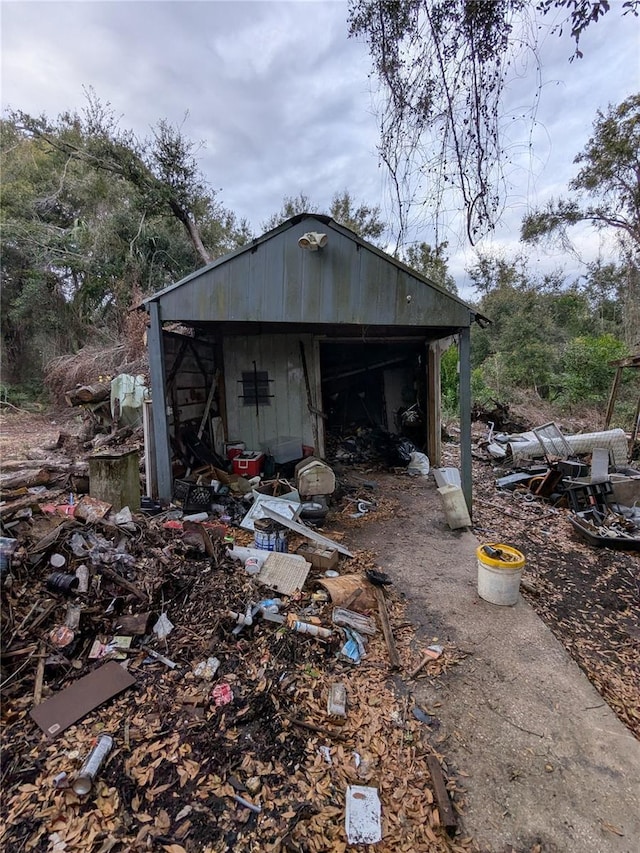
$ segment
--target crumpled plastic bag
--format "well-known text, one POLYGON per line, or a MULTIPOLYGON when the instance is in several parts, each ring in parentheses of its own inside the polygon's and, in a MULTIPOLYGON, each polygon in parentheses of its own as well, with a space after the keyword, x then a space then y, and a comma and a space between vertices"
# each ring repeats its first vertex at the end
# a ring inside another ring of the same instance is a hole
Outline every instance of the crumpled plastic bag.
POLYGON ((417 475, 428 476, 430 469, 430 462, 426 454, 417 451, 410 454, 410 460, 406 471, 411 475, 417 475))

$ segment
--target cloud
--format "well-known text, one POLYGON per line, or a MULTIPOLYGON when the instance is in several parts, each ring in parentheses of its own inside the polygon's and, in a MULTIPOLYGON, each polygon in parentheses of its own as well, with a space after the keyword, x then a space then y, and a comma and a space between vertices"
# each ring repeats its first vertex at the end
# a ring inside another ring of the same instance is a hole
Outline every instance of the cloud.
MULTIPOLYGON (((347 188, 355 199, 382 208, 383 214, 392 217, 387 191, 390 181, 377 159, 378 123, 373 112, 369 58, 365 44, 347 37, 347 2, 6 2, 2 4, 2 103, 34 113, 54 114, 83 106, 82 86, 90 86, 122 116, 122 124, 143 137, 160 117, 181 124, 190 138, 205 143, 198 156, 204 172, 223 203, 259 231, 261 223, 280 208, 283 197, 305 192, 321 209, 327 210, 333 194, 347 188)), ((582 36, 585 58, 569 64, 571 41, 548 34, 540 48, 542 79, 537 82, 532 61, 518 64, 508 91, 504 141, 508 151, 505 172, 509 187, 503 220, 493 239, 509 251, 516 251, 520 222, 527 209, 563 192, 575 169, 573 158, 586 142, 597 111, 639 89, 637 19, 621 16, 615 7, 582 36), (529 111, 539 94, 536 122, 531 127, 529 111)), ((439 237, 449 239, 452 272, 464 282, 464 266, 474 254, 460 240, 460 215, 452 201, 450 221, 439 237)), ((428 215, 420 208, 413 239, 434 241, 428 215)))

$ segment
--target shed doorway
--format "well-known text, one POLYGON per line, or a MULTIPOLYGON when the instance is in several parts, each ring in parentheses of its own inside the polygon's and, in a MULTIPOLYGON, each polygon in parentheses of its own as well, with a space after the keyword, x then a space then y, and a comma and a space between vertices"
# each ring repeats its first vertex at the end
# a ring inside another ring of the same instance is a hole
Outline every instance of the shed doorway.
POLYGON ((427 350, 424 338, 393 342, 335 341, 320 341, 320 357, 323 409, 326 416, 325 431, 336 439, 360 429, 371 429, 406 435, 418 448, 423 449, 427 439, 426 423, 427 403, 427 350))

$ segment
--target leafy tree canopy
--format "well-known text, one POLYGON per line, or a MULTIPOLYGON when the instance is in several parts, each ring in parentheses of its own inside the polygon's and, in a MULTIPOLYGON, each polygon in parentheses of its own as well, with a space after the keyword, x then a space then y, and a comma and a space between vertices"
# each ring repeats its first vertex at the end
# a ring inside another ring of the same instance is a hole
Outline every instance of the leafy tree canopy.
POLYGON ((160 121, 148 141, 138 142, 129 131, 119 131, 114 115, 89 92, 88 106, 80 113, 67 112, 50 121, 45 115, 36 119, 16 111, 0 121, 0 154, 3 180, 0 189, 0 225, 2 229, 2 340, 3 374, 15 379, 38 375, 53 357, 80 348, 89 339, 103 333, 110 344, 119 334, 133 299, 162 287, 193 271, 206 260, 236 248, 250 238, 249 228, 219 203, 199 172, 195 156, 197 150, 180 129, 160 121))
MULTIPOLYGON (((357 205, 347 189, 340 192, 336 192, 333 197, 328 215, 337 222, 353 231, 361 237, 375 244, 379 242, 386 229, 386 225, 380 218, 380 207, 371 207, 363 203, 357 205)), ((297 196, 284 198, 281 209, 264 222, 261 227, 266 231, 276 227, 297 214, 306 213, 320 213, 319 207, 302 190, 297 196)))
POLYGON ((434 249, 428 243, 422 242, 408 247, 404 254, 403 260, 406 264, 449 292, 457 295, 458 291, 455 280, 448 270, 446 253, 447 243, 441 243, 434 249))
POLYGON ((634 253, 640 253, 640 94, 635 94, 617 106, 610 106, 606 112, 598 111, 593 127, 593 134, 582 151, 573 161, 580 166, 579 172, 569 184, 570 198, 551 200, 543 210, 533 211, 523 221, 521 233, 523 241, 536 242, 549 237, 560 240, 563 245, 570 245, 567 229, 581 222, 588 222, 598 228, 611 227, 620 234, 634 253))

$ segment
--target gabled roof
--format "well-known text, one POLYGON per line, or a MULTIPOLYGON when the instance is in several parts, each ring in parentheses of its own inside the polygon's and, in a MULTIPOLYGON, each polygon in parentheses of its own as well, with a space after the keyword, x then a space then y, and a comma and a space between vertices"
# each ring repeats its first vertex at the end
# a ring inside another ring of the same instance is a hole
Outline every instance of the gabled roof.
POLYGON ((224 256, 144 300, 144 305, 158 301, 163 321, 204 322, 239 322, 372 325, 458 328, 471 325, 477 314, 471 306, 325 215, 304 213, 295 216, 235 251, 224 256), (321 231, 328 236, 326 247, 313 252, 300 248, 298 240, 308 231, 321 231))

